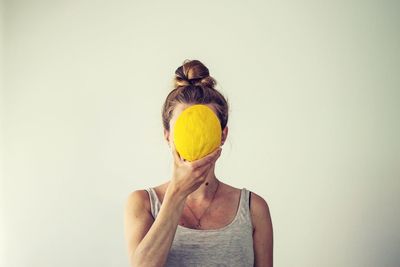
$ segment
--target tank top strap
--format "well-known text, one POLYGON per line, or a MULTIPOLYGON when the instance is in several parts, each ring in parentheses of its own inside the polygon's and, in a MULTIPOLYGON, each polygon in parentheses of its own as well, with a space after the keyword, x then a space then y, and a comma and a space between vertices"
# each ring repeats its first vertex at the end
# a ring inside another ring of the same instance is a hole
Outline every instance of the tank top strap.
POLYGON ((250 196, 251 191, 244 187, 241 190, 241 196, 240 203, 239 218, 248 225, 252 225, 250 208, 249 204, 251 195, 250 196))
POLYGON ((151 212, 154 219, 156 218, 160 209, 161 205, 161 204, 155 191, 152 187, 149 187, 144 189, 148 192, 150 200, 151 212))

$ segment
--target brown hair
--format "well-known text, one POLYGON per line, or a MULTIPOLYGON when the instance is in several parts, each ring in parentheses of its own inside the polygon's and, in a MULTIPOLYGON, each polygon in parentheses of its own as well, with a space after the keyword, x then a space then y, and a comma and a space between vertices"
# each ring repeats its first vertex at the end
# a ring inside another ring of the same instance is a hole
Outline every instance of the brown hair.
POLYGON ((175 72, 175 76, 173 82, 174 89, 168 94, 162 108, 162 118, 164 129, 169 130, 169 123, 172 116, 172 113, 175 107, 178 103, 189 104, 211 104, 215 107, 221 126, 222 131, 226 127, 228 120, 228 113, 229 107, 228 102, 225 98, 215 87, 217 83, 215 79, 209 75, 209 70, 203 63, 198 60, 187 60, 183 61, 183 65, 177 68, 175 72))

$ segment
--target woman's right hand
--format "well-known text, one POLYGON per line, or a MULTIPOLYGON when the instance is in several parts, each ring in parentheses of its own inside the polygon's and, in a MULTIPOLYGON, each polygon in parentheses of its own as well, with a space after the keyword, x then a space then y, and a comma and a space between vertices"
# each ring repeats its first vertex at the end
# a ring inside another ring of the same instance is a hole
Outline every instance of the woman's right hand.
POLYGON ((173 168, 172 173, 172 178, 170 183, 168 187, 172 186, 174 188, 181 194, 185 197, 198 188, 205 181, 207 176, 213 165, 219 157, 221 153, 222 148, 220 147, 211 153, 204 157, 200 159, 190 162, 182 159, 177 151, 173 142, 171 142, 171 148, 174 160, 173 168))

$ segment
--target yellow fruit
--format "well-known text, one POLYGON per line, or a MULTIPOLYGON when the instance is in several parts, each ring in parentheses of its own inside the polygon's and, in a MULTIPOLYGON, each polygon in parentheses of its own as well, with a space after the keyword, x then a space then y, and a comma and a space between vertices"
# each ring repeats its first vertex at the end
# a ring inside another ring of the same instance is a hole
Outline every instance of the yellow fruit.
POLYGON ((197 104, 189 107, 182 111, 175 123, 173 133, 174 142, 176 150, 181 156, 184 159, 188 161, 193 161, 201 158, 211 153, 221 145, 221 134, 222 134, 220 122, 217 116, 212 109, 205 105, 201 104, 197 104))

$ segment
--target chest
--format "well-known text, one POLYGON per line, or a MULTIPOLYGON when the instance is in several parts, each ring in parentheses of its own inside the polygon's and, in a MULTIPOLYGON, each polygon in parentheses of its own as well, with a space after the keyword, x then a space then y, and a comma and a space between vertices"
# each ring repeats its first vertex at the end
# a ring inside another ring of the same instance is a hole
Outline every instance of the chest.
POLYGON ((232 194, 231 196, 214 200, 211 204, 207 203, 203 205, 194 205, 190 203, 186 203, 180 218, 179 223, 180 226, 192 229, 200 229, 204 230, 209 229, 217 229, 222 228, 230 224, 234 220, 238 213, 240 206, 240 192, 237 194, 232 194))

